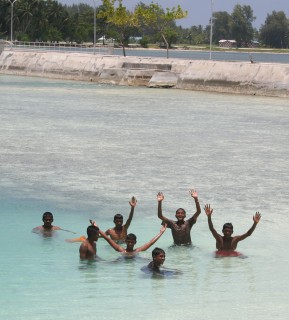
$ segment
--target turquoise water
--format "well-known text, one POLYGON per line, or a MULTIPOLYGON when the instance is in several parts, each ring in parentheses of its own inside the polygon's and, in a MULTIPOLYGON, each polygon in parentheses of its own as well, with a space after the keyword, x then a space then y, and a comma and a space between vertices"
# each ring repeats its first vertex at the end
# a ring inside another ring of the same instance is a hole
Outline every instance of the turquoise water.
POLYGON ((284 319, 288 312, 288 241, 287 220, 288 214, 289 102, 284 99, 215 94, 188 91, 106 86, 89 83, 5 76, 0 75, 1 181, 0 189, 3 245, 1 258, 0 281, 2 289, 0 315, 1 319, 113 319, 214 319, 284 319), (139 201, 130 230, 138 235, 138 245, 145 243, 159 232, 160 222, 157 216, 156 193, 161 190, 164 194, 163 213, 171 219, 177 207, 185 207, 189 216, 196 211, 188 191, 191 187, 197 189, 202 208, 209 202, 214 209, 213 222, 219 232, 224 222, 233 222, 235 235, 247 231, 252 224, 252 216, 257 210, 262 212, 262 219, 252 236, 239 244, 238 248, 247 258, 214 259, 215 242, 208 229, 206 218, 203 211, 192 231, 193 248, 171 248, 172 238, 169 229, 156 244, 166 251, 165 267, 179 271, 176 276, 155 279, 139 270, 150 261, 151 249, 139 255, 138 259, 125 261, 102 240, 98 241, 98 255, 104 260, 94 263, 79 262, 78 254, 79 243, 70 244, 63 241, 75 235, 61 231, 52 238, 44 238, 30 232, 32 228, 41 224, 42 212, 49 211, 54 212, 54 224, 84 235, 90 218, 96 219, 103 231, 112 226, 113 215, 120 212, 127 218, 130 208, 128 202, 133 194, 139 201))

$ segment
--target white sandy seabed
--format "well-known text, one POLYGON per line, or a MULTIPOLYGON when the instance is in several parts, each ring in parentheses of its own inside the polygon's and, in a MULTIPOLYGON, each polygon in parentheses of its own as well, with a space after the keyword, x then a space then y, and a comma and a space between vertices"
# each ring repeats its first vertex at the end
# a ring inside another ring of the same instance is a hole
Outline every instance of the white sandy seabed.
POLYGON ((129 57, 60 52, 49 52, 4 50, 0 55, 0 74, 9 74, 71 80, 86 81, 118 85, 137 86, 158 87, 205 91, 279 97, 289 97, 289 65, 274 63, 261 63, 195 60, 170 59, 143 57, 129 57))

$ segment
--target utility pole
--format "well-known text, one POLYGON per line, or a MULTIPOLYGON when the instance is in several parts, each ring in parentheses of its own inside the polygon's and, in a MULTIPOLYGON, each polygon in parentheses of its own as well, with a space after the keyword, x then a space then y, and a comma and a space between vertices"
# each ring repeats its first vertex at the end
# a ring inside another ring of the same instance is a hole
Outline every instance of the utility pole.
POLYGON ((211 12, 210 27, 210 55, 209 59, 211 60, 212 56, 212 42, 213 26, 213 0, 211 0, 211 12))
POLYGON ((10 2, 11 6, 11 22, 10 33, 11 31, 10 37, 10 41, 13 42, 13 11, 14 3, 18 0, 7 0, 10 2))
POLYGON ((94 6, 94 35, 93 48, 93 52, 95 55, 96 41, 96 7, 95 0, 93 0, 94 6))

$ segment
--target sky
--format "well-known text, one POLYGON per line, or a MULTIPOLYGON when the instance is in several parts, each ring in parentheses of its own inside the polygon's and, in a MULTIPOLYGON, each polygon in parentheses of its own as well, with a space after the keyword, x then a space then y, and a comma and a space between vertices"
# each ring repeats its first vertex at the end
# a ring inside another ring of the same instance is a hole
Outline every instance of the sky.
MULTIPOLYGON (((188 11, 188 16, 185 18, 177 21, 177 25, 180 25, 186 28, 195 25, 200 25, 205 26, 209 24, 211 13, 211 1, 213 4, 213 11, 226 11, 231 14, 235 5, 237 4, 244 5, 250 5, 256 18, 253 24, 254 27, 258 29, 264 23, 268 13, 270 14, 274 11, 284 11, 288 19, 289 17, 289 0, 212 0, 154 0, 153 2, 160 4, 164 8, 171 8, 175 6, 180 5, 182 9, 188 11)), ((148 4, 152 2, 151 0, 123 0, 123 4, 130 9, 134 8, 137 3, 141 2, 148 4)), ((72 4, 85 3, 93 6, 93 0, 58 0, 59 3, 71 5, 72 4)), ((101 4, 101 0, 95 0, 96 7, 101 4)))

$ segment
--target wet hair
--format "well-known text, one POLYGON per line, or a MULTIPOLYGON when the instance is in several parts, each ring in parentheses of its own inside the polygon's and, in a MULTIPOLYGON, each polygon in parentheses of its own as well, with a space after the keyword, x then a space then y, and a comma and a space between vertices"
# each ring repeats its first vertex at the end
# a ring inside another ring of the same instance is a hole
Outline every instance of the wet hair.
POLYGON ((42 217, 42 221, 43 220, 47 217, 51 218, 53 221, 53 214, 50 212, 45 212, 42 217))
POLYGON ((176 215, 179 210, 185 211, 184 212, 186 215, 186 211, 182 208, 178 208, 176 211, 176 215))
POLYGON ((223 230, 226 228, 232 229, 233 231, 233 227, 232 223, 225 223, 223 226, 223 230))
POLYGON ((87 227, 87 235, 88 237, 92 236, 96 233, 98 233, 99 229, 98 227, 91 225, 87 227))
POLYGON ((123 221, 123 216, 120 214, 116 214, 114 217, 114 221, 117 219, 122 219, 123 221))
POLYGON ((159 255, 160 254, 164 254, 165 256, 165 251, 163 249, 156 247, 152 252, 152 258, 153 258, 159 255))
POLYGON ((131 233, 126 236, 126 240, 132 240, 136 241, 137 238, 135 234, 131 233))

